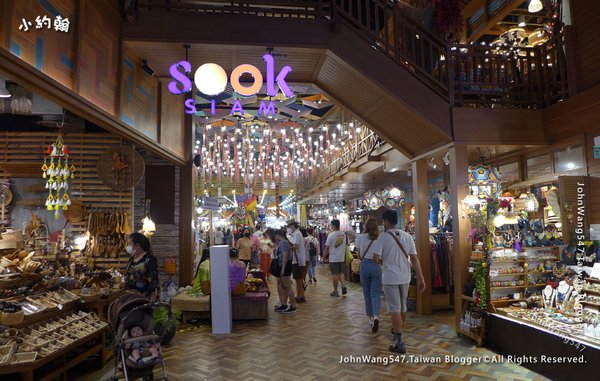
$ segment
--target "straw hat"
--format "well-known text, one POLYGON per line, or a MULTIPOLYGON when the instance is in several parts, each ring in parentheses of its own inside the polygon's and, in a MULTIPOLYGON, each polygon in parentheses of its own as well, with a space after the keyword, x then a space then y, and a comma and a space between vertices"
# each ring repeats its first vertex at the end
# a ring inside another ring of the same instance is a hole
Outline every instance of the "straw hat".
POLYGON ((2 185, 0 191, 4 193, 5 195, 5 203, 4 201, 5 206, 9 205, 12 201, 13 199, 13 195, 11 191, 8 186, 2 185))
POLYGON ((79 201, 72 199, 68 210, 63 211, 65 218, 69 220, 69 222, 74 223, 84 222, 86 215, 85 210, 85 206, 79 201))

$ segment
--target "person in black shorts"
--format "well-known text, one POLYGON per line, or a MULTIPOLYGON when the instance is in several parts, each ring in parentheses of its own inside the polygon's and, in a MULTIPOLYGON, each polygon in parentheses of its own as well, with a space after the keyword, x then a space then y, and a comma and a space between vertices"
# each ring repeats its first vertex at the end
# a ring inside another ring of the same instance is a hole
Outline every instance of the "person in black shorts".
POLYGON ((291 246, 286 237, 286 231, 282 229, 275 232, 275 240, 277 247, 274 257, 271 271, 273 276, 277 277, 277 285, 280 302, 280 305, 275 308, 275 312, 280 312, 288 314, 296 312, 296 303, 291 283, 292 265, 292 253, 291 246), (289 305, 287 304, 289 300, 289 305))

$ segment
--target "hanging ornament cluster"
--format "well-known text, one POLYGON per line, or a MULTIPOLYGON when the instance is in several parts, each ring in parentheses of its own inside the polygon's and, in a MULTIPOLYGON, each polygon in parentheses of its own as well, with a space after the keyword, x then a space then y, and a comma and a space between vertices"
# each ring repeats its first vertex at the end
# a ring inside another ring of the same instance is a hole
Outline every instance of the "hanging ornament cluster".
POLYGON ((45 187, 48 191, 48 196, 45 205, 47 210, 53 211, 56 219, 60 217, 59 210, 67 210, 71 203, 70 197, 68 192, 69 188, 69 179, 74 179, 75 166, 69 162, 70 151, 63 141, 62 134, 59 134, 55 142, 47 147, 47 154, 49 158, 44 157, 44 162, 41 168, 42 172, 42 177, 47 180, 45 187))
POLYGON ((363 203, 366 208, 370 210, 376 210, 380 208, 380 207, 384 207, 392 209, 396 209, 400 206, 404 204, 405 192, 399 189, 392 185, 391 185, 383 189, 375 191, 371 190, 364 193, 363 198, 363 203))
POLYGON ((250 187, 256 184, 287 183, 314 176, 330 163, 341 157, 345 147, 357 145, 370 130, 353 122, 306 128, 303 124, 294 122, 273 122, 269 123, 256 121, 242 125, 224 120, 217 123, 205 125, 196 143, 196 149, 202 164, 199 170, 202 183, 220 184, 224 181, 243 181, 245 185, 250 187))

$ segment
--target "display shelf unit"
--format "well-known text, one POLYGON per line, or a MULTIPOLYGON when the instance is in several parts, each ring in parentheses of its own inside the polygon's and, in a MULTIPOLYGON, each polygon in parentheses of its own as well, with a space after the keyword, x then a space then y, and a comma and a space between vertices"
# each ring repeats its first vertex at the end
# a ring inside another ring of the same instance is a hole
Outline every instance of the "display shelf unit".
MULTIPOLYGON (((8 364, 0 366, 0 375, 7 375, 14 374, 19 375, 22 381, 48 381, 58 379, 66 379, 66 374, 69 369, 89 358, 92 356, 98 356, 98 367, 101 368, 105 365, 108 358, 108 352, 105 345, 106 341, 106 335, 109 330, 108 325, 86 336, 81 338, 46 356, 34 361, 23 363, 8 364)), ((33 319, 26 320, 13 328, 23 328, 38 323, 56 318, 63 317, 75 310, 72 308, 66 308, 42 314, 33 319)))
MULTIPOLYGON (((482 319, 482 326, 481 326, 478 334, 473 332, 462 329, 457 324, 456 330, 457 334, 464 336, 471 339, 475 341, 478 347, 482 346, 485 333, 485 319, 482 319)), ((475 298, 464 295, 461 295, 461 315, 464 316, 466 311, 468 310, 468 306, 475 303, 475 298)))
POLYGON ((549 246, 545 247, 529 247, 518 253, 513 249, 498 248, 489 250, 492 254, 490 258, 490 264, 487 278, 488 282, 488 290, 490 297, 490 310, 494 310, 498 306, 505 306, 508 304, 525 300, 520 298, 517 299, 513 298, 501 300, 493 300, 494 297, 503 296, 508 296, 512 291, 525 293, 527 290, 546 286, 546 283, 530 283, 529 275, 545 275, 553 273, 553 270, 538 271, 537 269, 530 269, 530 264, 535 266, 549 260, 553 265, 560 260, 560 251, 558 246, 549 246), (509 277, 524 281, 524 284, 519 285, 499 286, 492 286, 495 280, 505 281, 509 277), (512 265, 517 265, 523 268, 523 272, 506 273, 491 275, 492 271, 508 267, 512 265), (508 254, 505 256, 494 255, 502 251, 508 254), (506 259, 508 255, 517 257, 513 259, 506 259))

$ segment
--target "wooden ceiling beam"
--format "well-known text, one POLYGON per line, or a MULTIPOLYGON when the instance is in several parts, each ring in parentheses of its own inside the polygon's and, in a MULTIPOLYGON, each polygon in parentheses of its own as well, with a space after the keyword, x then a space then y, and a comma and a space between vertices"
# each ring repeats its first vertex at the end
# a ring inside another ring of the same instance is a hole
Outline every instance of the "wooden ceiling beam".
POLYGON ((473 16, 473 14, 486 5, 486 0, 471 0, 461 11, 463 18, 466 20, 472 16, 473 16))
POLYGON ((474 31, 469 35, 467 37, 468 42, 475 41, 481 37, 486 34, 493 28, 502 20, 522 4, 526 0, 510 0, 494 15, 491 17, 487 17, 487 20, 474 31))

